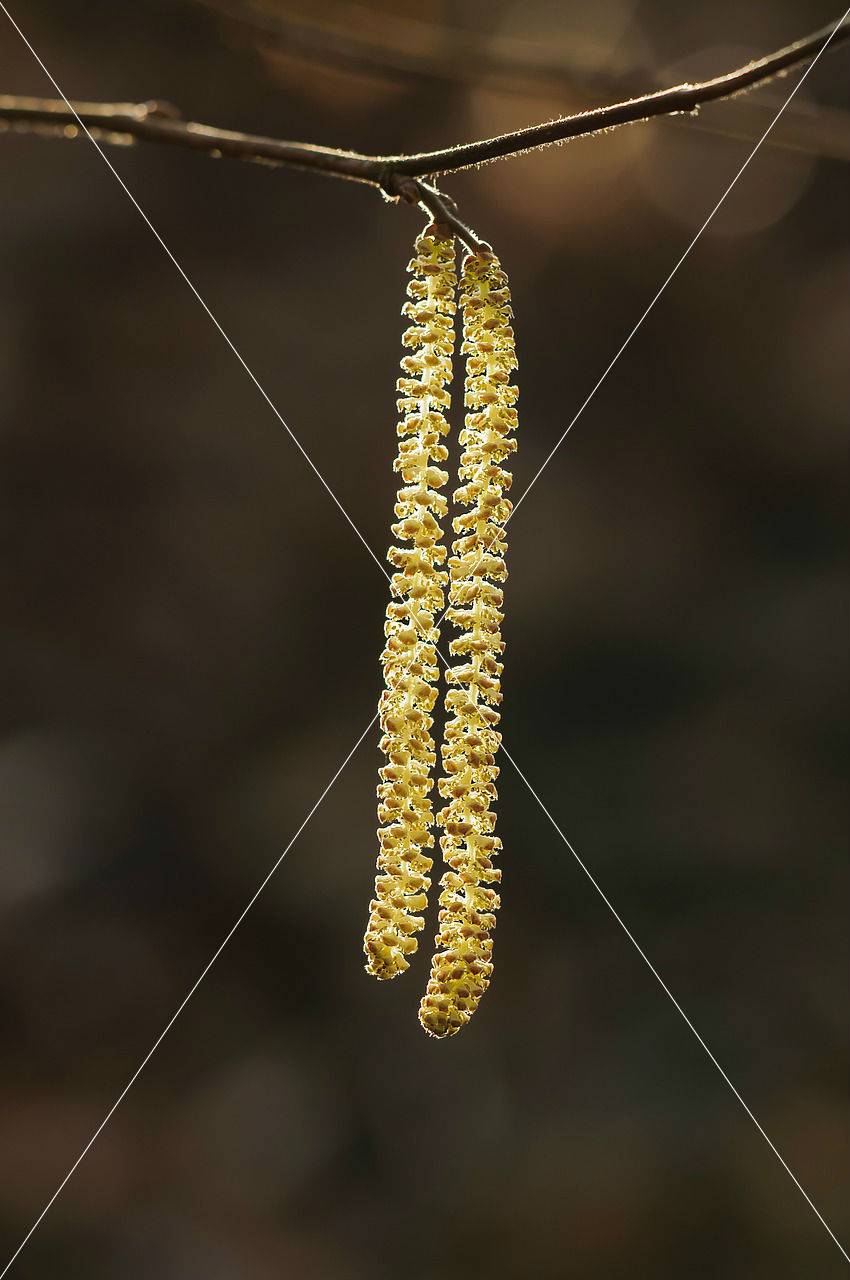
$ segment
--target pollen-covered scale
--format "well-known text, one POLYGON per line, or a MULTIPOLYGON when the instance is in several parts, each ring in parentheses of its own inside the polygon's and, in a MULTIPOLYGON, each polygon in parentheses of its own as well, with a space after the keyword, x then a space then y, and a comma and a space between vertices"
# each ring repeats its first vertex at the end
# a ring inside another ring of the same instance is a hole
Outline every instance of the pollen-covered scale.
POLYGON ((440 523, 448 508, 440 492, 449 475, 436 465, 448 456, 442 440, 449 430, 447 419, 454 339, 455 250, 453 238, 431 224, 416 240, 404 313, 411 322, 402 342, 414 352, 402 360, 403 377, 399 381, 399 450, 394 466, 404 482, 398 493, 392 532, 402 545, 389 548, 388 559, 395 569, 385 623, 386 643, 382 655, 385 687, 378 706, 383 734, 380 745, 386 760, 378 790, 379 844, 378 871, 364 943, 367 971, 381 979, 393 978, 408 968, 408 956, 417 949, 416 935, 422 928, 432 860, 424 851, 433 845, 432 772, 435 762, 431 714, 437 697, 439 620, 449 575, 440 567, 447 557, 440 523))
POLYGON ((517 389, 509 380, 517 366, 507 277, 492 254, 470 254, 464 262, 461 299, 463 308, 466 367, 465 404, 468 410, 460 442, 463 447, 454 502, 468 509, 452 521, 456 537, 452 548, 448 618, 461 632, 451 643, 450 652, 460 660, 447 671, 446 721, 439 792, 448 802, 438 815, 444 859, 449 867, 441 881, 438 943, 419 1017, 424 1030, 437 1037, 453 1034, 469 1020, 488 985, 492 971, 490 934, 500 899, 491 887, 502 875, 491 861, 502 845, 494 834, 499 714, 502 641, 501 632, 503 593, 499 584, 506 578, 504 525, 512 508, 505 494, 513 478, 504 465, 515 447, 517 389))

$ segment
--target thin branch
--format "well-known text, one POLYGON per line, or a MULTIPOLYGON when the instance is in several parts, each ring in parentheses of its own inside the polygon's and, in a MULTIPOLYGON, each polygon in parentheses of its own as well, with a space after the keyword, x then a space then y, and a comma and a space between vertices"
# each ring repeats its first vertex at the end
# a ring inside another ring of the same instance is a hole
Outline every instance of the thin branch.
POLYGON ((741 93, 815 57, 827 43, 835 45, 850 38, 850 18, 763 58, 707 82, 681 85, 610 106, 594 109, 486 140, 417 155, 379 156, 225 130, 183 120, 177 108, 157 101, 138 104, 75 103, 70 110, 65 101, 0 95, 0 128, 41 131, 64 137, 76 137, 81 122, 100 139, 110 142, 153 141, 193 149, 215 157, 225 156, 272 165, 307 169, 376 186, 389 197, 423 205, 437 221, 445 222, 474 251, 485 247, 461 221, 451 200, 421 179, 504 158, 558 142, 661 116, 694 111, 702 104, 741 93))
MULTIPOLYGON (((327 19, 284 11, 272 13, 256 5, 245 8, 244 0, 195 0, 198 4, 219 14, 227 24, 251 35, 258 53, 276 71, 281 65, 306 64, 357 76, 366 74, 409 87, 415 84, 438 93, 448 86, 466 89, 482 87, 549 101, 565 91, 580 103, 628 93, 641 79, 662 85, 649 68, 626 60, 619 51, 606 50, 604 67, 584 71, 572 45, 570 64, 565 64, 563 52, 547 43, 536 43, 359 7, 356 21, 340 26, 327 19)), ((814 111, 796 99, 784 116, 783 129, 770 131, 764 145, 847 162, 850 154, 847 111, 822 107, 814 111)), ((671 117, 673 123, 728 137, 758 138, 777 109, 775 103, 740 100, 722 117, 692 113, 671 117)), ((595 43, 580 47, 594 64, 600 61, 602 49, 595 43)))
POLYGON ((835 45, 850 38, 850 18, 846 17, 839 23, 835 23, 781 50, 714 79, 694 84, 687 83, 610 106, 595 109, 523 129, 491 139, 457 146, 445 150, 392 158, 390 162, 396 170, 413 176, 443 174, 567 140, 659 116, 693 112, 705 103, 734 96, 758 84, 762 84, 795 66, 810 61, 829 43, 835 45))
POLYGON ((244 160, 320 171, 330 175, 382 186, 388 169, 384 160, 354 152, 226 130, 183 120, 178 109, 170 104, 155 101, 138 104, 72 103, 70 111, 64 100, 29 98, 0 95, 0 120, 18 129, 50 130, 66 137, 75 137, 80 122, 95 133, 110 140, 145 140, 186 147, 215 157, 228 156, 244 160))
POLYGON ((436 223, 444 225, 474 252, 491 252, 491 246, 478 238, 474 231, 461 220, 455 202, 447 195, 421 180, 394 172, 389 176, 385 189, 387 194, 391 197, 395 196, 418 205, 429 212, 436 223))

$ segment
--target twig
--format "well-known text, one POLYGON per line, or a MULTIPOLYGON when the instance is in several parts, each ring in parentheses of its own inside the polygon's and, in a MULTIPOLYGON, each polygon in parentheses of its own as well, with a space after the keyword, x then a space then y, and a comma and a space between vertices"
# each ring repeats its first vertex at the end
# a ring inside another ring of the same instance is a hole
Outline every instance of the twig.
POLYGON ((457 146, 445 150, 397 157, 390 160, 396 170, 413 176, 443 174, 567 140, 664 115, 692 112, 705 103, 734 96, 755 85, 764 83, 792 67, 811 60, 828 43, 835 45, 850 38, 850 18, 845 18, 785 48, 724 75, 704 82, 680 85, 610 106, 595 109, 523 129, 495 138, 457 146))
POLYGON ((176 106, 155 101, 138 104, 72 103, 70 111, 64 100, 29 98, 0 95, 0 119, 13 127, 55 130, 61 136, 74 137, 80 123, 96 133, 181 146, 217 157, 225 155, 244 160, 320 171, 330 175, 381 186, 387 170, 386 162, 377 157, 315 145, 220 129, 183 120, 176 106))
POLYGON ((388 197, 424 206, 435 220, 445 223, 474 251, 486 248, 459 218, 454 203, 424 179, 654 117, 694 111, 702 104, 741 93, 815 57, 828 42, 835 45, 850 38, 850 18, 840 22, 757 61, 709 81, 678 86, 619 103, 536 125, 494 138, 415 155, 379 156, 225 130, 183 120, 178 109, 167 103, 75 103, 70 110, 65 101, 0 95, 0 128, 41 131, 69 138, 79 133, 80 122, 102 139, 111 142, 145 140, 189 148, 216 157, 225 156, 272 165, 301 168, 376 186, 388 197))
POLYGON ((422 181, 390 170, 382 186, 389 198, 401 198, 412 204, 416 204, 429 212, 436 223, 445 225, 474 252, 491 251, 491 246, 481 241, 471 229, 460 219, 457 206, 451 198, 433 186, 422 181))
MULTIPOLYGON (((261 57, 275 64, 304 63, 358 75, 365 73, 409 87, 416 83, 428 90, 443 91, 446 86, 466 88, 484 86, 495 90, 550 100, 565 91, 579 102, 628 93, 639 78, 661 85, 651 70, 608 50, 605 67, 588 71, 577 65, 573 45, 571 62, 565 63, 562 49, 501 36, 360 7, 356 7, 357 20, 336 26, 324 13, 317 17, 285 11, 269 12, 257 5, 246 6, 243 0, 195 0, 205 8, 214 10, 231 26, 250 33, 261 57)), ((850 160, 850 136, 846 110, 822 107, 815 111, 796 100, 785 114, 783 130, 771 130, 764 145, 842 161, 850 160)), ((672 117, 672 123, 728 137, 758 138, 777 108, 769 102, 740 102, 722 118, 691 113, 672 117)), ((585 47, 597 62, 600 48, 595 44, 585 47)))

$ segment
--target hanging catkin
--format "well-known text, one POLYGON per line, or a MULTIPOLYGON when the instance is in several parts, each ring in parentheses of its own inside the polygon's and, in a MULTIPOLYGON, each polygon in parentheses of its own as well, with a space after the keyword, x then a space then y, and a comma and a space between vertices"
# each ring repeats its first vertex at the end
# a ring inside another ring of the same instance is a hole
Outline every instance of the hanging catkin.
POLYGON ((508 381, 516 363, 507 277, 492 254, 478 253, 465 258, 461 294, 464 328, 466 426, 460 437, 462 452, 455 502, 469 509, 454 520, 455 539, 449 564, 450 581, 448 618, 462 633, 450 643, 450 652, 461 660, 447 671, 447 718, 439 792, 448 802, 438 815, 444 859, 449 868, 442 878, 437 949, 419 1016, 425 1030, 435 1036, 450 1036, 469 1020, 486 988, 492 971, 490 934, 499 900, 491 885, 501 878, 491 859, 502 845, 494 835, 499 713, 494 707, 500 702, 502 591, 496 584, 506 579, 504 526, 512 507, 505 494, 513 477, 502 465, 517 446, 510 434, 517 427, 517 388, 508 381))
POLYGON ((416 950, 416 935, 425 923, 419 913, 426 905, 432 859, 422 850, 433 846, 432 773, 436 758, 431 730, 438 674, 436 646, 439 636, 436 620, 443 607, 448 574, 439 568, 446 556, 440 521, 446 515, 447 501, 439 492, 449 476, 435 465, 448 457, 441 438, 449 432, 445 412, 449 408, 456 278, 454 241, 432 224, 416 240, 404 313, 412 323, 402 341, 415 352, 401 361, 405 376, 399 380, 399 453, 394 465, 405 483, 398 493, 392 534, 405 546, 392 546, 387 556, 394 569, 385 625, 386 645, 382 654, 385 686, 379 705, 383 735, 380 746, 388 762, 380 771, 378 818, 380 822, 378 872, 364 943, 367 971, 381 979, 393 978, 408 968, 408 956, 416 950))

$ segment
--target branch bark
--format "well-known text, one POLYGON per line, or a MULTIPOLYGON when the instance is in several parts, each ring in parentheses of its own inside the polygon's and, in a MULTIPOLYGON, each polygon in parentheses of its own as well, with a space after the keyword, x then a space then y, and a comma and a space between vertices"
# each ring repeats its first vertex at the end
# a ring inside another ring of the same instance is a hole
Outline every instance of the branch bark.
MULTIPOLYGON (((313 15, 282 10, 271 12, 261 0, 196 0, 250 38, 260 57, 273 65, 306 64, 356 75, 363 73, 409 87, 416 84, 439 94, 447 87, 484 88, 550 101, 566 91, 579 108, 604 98, 625 97, 642 81, 656 89, 664 84, 645 64, 634 63, 625 50, 605 50, 605 67, 583 70, 581 59, 565 62, 562 48, 554 50, 490 31, 484 32, 373 9, 362 9, 363 23, 336 22, 323 12, 313 15)), ((783 129, 771 132, 764 144, 846 162, 850 159, 850 133, 845 109, 821 107, 815 111, 796 100, 786 112, 783 129)), ((671 118, 675 124, 745 140, 759 138, 775 111, 775 103, 739 99, 736 107, 721 116, 689 113, 671 118)), ((603 51, 598 44, 579 45, 595 64, 603 51)))
POLYGON ((415 155, 378 156, 220 129, 182 119, 179 109, 167 103, 92 103, 0 95, 0 127, 44 132, 65 137, 77 136, 81 125, 106 142, 152 141, 196 150, 207 154, 314 171, 379 187, 388 198, 421 204, 436 221, 445 223, 472 249, 486 248, 460 220, 453 202, 425 179, 655 117, 696 111, 702 104, 740 94, 813 59, 828 44, 835 46, 850 39, 850 17, 758 60, 707 81, 681 85, 522 129, 502 136, 415 155))
POLYGON ((705 103, 735 96, 754 86, 763 84, 793 67, 812 60, 828 44, 834 45, 850 38, 850 16, 772 54, 711 80, 693 84, 687 83, 612 105, 594 109, 483 141, 455 146, 446 150, 399 157, 391 161, 397 171, 414 176, 424 174, 432 176, 462 169, 578 137, 661 116, 692 112, 705 103))

